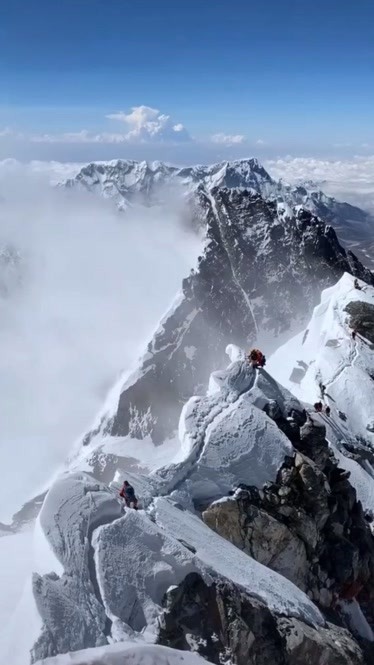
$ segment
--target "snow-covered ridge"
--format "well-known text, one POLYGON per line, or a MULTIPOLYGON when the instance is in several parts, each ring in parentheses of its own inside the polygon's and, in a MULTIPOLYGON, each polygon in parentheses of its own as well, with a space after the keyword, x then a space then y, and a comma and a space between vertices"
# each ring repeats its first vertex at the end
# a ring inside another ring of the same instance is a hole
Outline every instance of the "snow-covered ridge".
POLYGON ((210 372, 224 361, 225 348, 232 339, 244 349, 258 340, 267 354, 277 337, 293 327, 300 330, 320 296, 321 289, 335 282, 346 271, 371 282, 374 276, 339 244, 335 232, 307 211, 301 210, 289 217, 274 204, 243 191, 225 189, 199 195, 207 229, 207 244, 196 269, 183 281, 181 297, 163 320, 139 363, 139 367, 123 386, 114 418, 112 407, 104 429, 96 425, 83 441, 85 446, 104 430, 116 436, 134 435, 143 439, 148 436, 157 444, 175 436, 181 405, 191 393, 201 392, 210 372))
POLYGON ((327 428, 327 435, 342 465, 350 471, 352 481, 364 506, 374 512, 374 350, 374 339, 366 336, 374 325, 374 288, 359 280, 355 289, 353 277, 346 272, 336 285, 323 291, 320 304, 315 308, 306 329, 277 350, 269 359, 268 366, 272 375, 302 401, 313 404, 321 399, 321 383, 326 389, 323 401, 331 410, 330 416, 319 416, 327 428), (354 319, 351 313, 356 309, 354 303, 362 310, 362 316, 354 319), (363 460, 363 468, 358 465, 358 461, 363 460))
MULTIPOLYGON (((348 633, 336 638, 319 610, 305 592, 307 582, 294 583, 291 562, 279 571, 274 563, 265 565, 247 550, 236 546, 234 540, 223 538, 204 516, 209 509, 226 510, 228 505, 237 506, 242 492, 252 492, 256 501, 263 501, 276 487, 280 497, 292 496, 293 488, 286 483, 296 474, 306 487, 310 526, 299 524, 302 536, 312 549, 307 558, 304 540, 300 541, 298 565, 303 567, 307 577, 311 559, 320 551, 324 523, 335 515, 329 512, 328 493, 338 502, 337 516, 343 514, 341 528, 355 519, 359 525, 358 534, 346 535, 353 553, 372 536, 349 484, 342 490, 341 471, 329 459, 323 428, 306 412, 302 403, 263 369, 257 370, 246 361, 243 351, 231 344, 226 350, 231 361, 227 369, 212 373, 207 395, 192 396, 181 411, 178 460, 164 464, 146 474, 113 465, 114 483, 104 484, 76 468, 57 479, 46 497, 36 526, 34 575, 13 622, 13 628, 23 622, 23 638, 14 646, 14 632, 10 631, 7 648, 12 655, 12 665, 27 665, 30 648, 33 662, 58 654, 76 652, 71 662, 88 663, 97 656, 112 665, 120 653, 135 663, 141 645, 146 656, 163 659, 164 651, 152 652, 152 645, 160 639, 160 621, 165 615, 165 598, 172 588, 182 588, 191 577, 208 589, 227 588, 233 599, 243 596, 273 618, 276 641, 283 619, 311 634, 312 644, 321 630, 326 644, 337 642, 344 655, 355 647, 348 633), (118 495, 119 482, 127 476, 139 496, 141 511, 124 510, 118 495), (307 444, 314 461, 295 451, 307 444), (29 624, 27 616, 39 616, 39 622, 29 624), (345 491, 350 497, 350 508, 345 504, 345 491), (320 528, 320 535, 312 536, 315 528, 320 528), (329 483, 324 473, 331 474, 329 483)), ((369 579, 374 565, 374 548, 372 544, 364 563, 352 553, 355 568, 369 579)), ((319 589, 314 586, 307 591, 327 606, 334 600, 330 587, 319 589)), ((303 506, 288 504, 276 495, 278 509, 302 514, 303 506)), ((334 292, 344 292, 347 301, 352 278, 344 275, 334 292)), ((274 533, 285 525, 269 515, 274 533)), ((243 521, 240 528, 251 533, 257 526, 243 521)), ((104 438, 101 454, 111 456, 104 438)), ((142 448, 139 444, 137 462, 142 466, 142 448)), ((371 639, 371 628, 365 623, 366 639, 371 639)), ((285 660, 293 665, 301 665, 305 660, 285 660)), ((331 292, 324 295, 323 305, 331 300, 331 292)), ((319 579, 327 583, 327 574, 322 570, 319 579)), ((349 565, 342 578, 350 580, 349 565)), ((341 660, 346 665, 363 661, 341 660)), ((55 660, 57 665, 66 663, 62 658, 55 660)), ((193 639, 186 648, 195 649, 193 639)), ((170 653, 171 664, 178 655, 170 653)), ((352 615, 349 605, 344 611, 352 615)), ((235 521, 227 524, 235 529, 235 521)))
POLYGON ((290 394, 274 383, 266 373, 259 374, 243 360, 233 346, 229 348, 232 361, 227 370, 211 378, 216 388, 205 397, 192 397, 181 414, 181 461, 155 471, 147 477, 132 473, 125 474, 133 481, 145 510, 137 512, 130 510, 123 515, 116 491, 81 472, 68 473, 56 481, 46 497, 37 526, 37 552, 42 553, 42 561, 35 563, 32 595, 28 589, 27 603, 32 614, 36 612, 35 604, 44 624, 37 637, 34 625, 18 650, 13 665, 25 665, 27 652, 31 648, 35 660, 51 655, 51 634, 55 651, 59 653, 106 644, 111 641, 153 642, 164 595, 171 584, 179 584, 190 572, 198 572, 209 585, 213 579, 228 579, 262 601, 275 613, 298 618, 314 625, 325 623, 318 610, 303 592, 286 579, 253 560, 209 529, 194 512, 191 501, 207 501, 221 497, 241 483, 261 485, 267 480, 273 480, 285 456, 292 454, 292 444, 262 409, 276 399, 285 417, 298 403, 290 394), (61 612, 70 618, 67 624, 57 622, 61 612))

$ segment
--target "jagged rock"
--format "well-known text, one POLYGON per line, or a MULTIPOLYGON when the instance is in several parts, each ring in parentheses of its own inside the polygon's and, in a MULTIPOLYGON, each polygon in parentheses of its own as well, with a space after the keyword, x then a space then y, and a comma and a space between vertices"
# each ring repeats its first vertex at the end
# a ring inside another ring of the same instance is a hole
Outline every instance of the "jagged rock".
POLYGON ((321 628, 317 631, 311 627, 295 619, 287 619, 283 618, 278 620, 278 628, 286 643, 286 659, 287 665, 362 665, 365 661, 361 650, 358 644, 347 631, 329 624, 327 628, 321 628))
POLYGON ((349 473, 337 467, 336 460, 329 458, 323 471, 310 459, 299 452, 292 458, 288 458, 278 473, 275 483, 266 483, 262 491, 243 487, 228 501, 219 501, 208 508, 203 515, 204 521, 212 528, 256 559, 287 577, 309 594, 311 598, 325 608, 334 604, 336 598, 371 597, 374 593, 374 541, 371 530, 355 491, 349 482, 349 473))
POLYGON ((347 631, 328 624, 325 628, 316 629, 296 619, 285 619, 273 615, 265 605, 241 591, 233 585, 223 582, 218 582, 208 586, 198 574, 191 573, 178 586, 169 590, 164 599, 165 613, 160 617, 158 643, 183 650, 194 650, 211 662, 220 665, 224 662, 230 662, 236 665, 364 665, 363 655, 359 646, 347 631))
POLYGON ((328 443, 326 439, 326 429, 324 425, 309 417, 300 430, 300 442, 297 449, 306 455, 316 463, 320 469, 323 469, 329 457, 328 443))
POLYGON ((305 590, 307 574, 309 565, 304 544, 287 526, 256 506, 247 504, 245 511, 240 501, 228 500, 214 504, 203 513, 203 519, 208 526, 261 563, 278 572, 293 582, 303 590, 305 590))
POLYGON ((276 203, 267 201, 249 191, 216 188, 208 192, 201 190, 197 195, 197 206, 207 227, 207 244, 196 269, 183 281, 181 298, 172 309, 149 344, 139 370, 123 387, 117 411, 111 424, 111 434, 125 436, 130 432, 134 409, 145 426, 137 435, 140 439, 150 435, 155 443, 163 441, 177 429, 181 403, 188 395, 199 394, 205 389, 208 371, 224 362, 225 348, 230 341, 246 349, 256 337, 258 326, 276 335, 297 322, 301 325, 312 306, 316 304, 321 289, 332 284, 346 271, 373 282, 374 278, 357 260, 340 246, 334 230, 306 211, 300 210, 293 216, 284 218, 276 203))
POLYGON ((180 585, 168 591, 164 600, 165 611, 160 620, 158 643, 164 645, 184 650, 193 649, 210 661, 219 665, 228 659, 238 665, 285 665, 282 641, 278 632, 276 622, 268 608, 257 600, 249 597, 233 586, 223 583, 219 583, 208 586, 199 575, 191 573, 180 585))
MULTIPOLYGON (((307 511, 314 516, 318 530, 322 529, 326 522, 329 516, 328 497, 330 489, 325 476, 319 469, 310 459, 304 458, 298 466, 298 482, 302 484, 302 490, 307 511)), ((300 460, 301 456, 299 453, 296 460, 300 460)))

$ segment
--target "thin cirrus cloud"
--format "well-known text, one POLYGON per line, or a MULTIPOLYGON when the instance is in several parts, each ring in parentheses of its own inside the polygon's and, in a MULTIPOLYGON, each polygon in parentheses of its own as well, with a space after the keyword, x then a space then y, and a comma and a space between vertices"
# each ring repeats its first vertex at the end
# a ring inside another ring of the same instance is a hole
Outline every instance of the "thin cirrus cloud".
POLYGON ((158 109, 144 105, 132 107, 129 111, 119 111, 106 115, 106 119, 116 123, 115 131, 92 132, 86 129, 71 132, 26 134, 7 127, 0 131, 0 139, 19 141, 41 144, 118 144, 169 144, 173 145, 182 144, 189 144, 210 143, 228 147, 243 144, 246 140, 245 135, 220 133, 215 134, 208 139, 195 139, 182 123, 174 121, 170 115, 163 113, 158 109), (117 130, 121 126, 122 131, 117 130))

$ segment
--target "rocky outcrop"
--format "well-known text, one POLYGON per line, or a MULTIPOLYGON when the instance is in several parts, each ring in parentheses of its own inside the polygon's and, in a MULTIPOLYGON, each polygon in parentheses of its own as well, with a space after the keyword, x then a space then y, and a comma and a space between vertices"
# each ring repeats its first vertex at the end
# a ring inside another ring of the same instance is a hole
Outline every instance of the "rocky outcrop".
POLYGON ((349 323, 351 328, 356 330, 358 334, 373 344, 374 344, 374 307, 371 303, 360 301, 352 301, 346 306, 345 310, 350 316, 350 321, 349 323))
POLYGON ((298 451, 294 457, 288 457, 279 472, 275 483, 267 483, 262 490, 242 487, 231 497, 213 504, 203 512, 203 520, 222 536, 262 563, 282 574, 308 593, 310 597, 322 607, 333 607, 339 598, 357 598, 363 601, 374 597, 374 540, 361 504, 357 499, 356 492, 349 482, 349 473, 338 468, 336 460, 328 454, 327 441, 323 447, 324 427, 309 420, 300 429, 300 444, 304 453, 309 452, 316 461, 298 451))
POLYGON ((163 322, 148 347, 139 371, 124 385, 111 429, 113 435, 127 435, 132 429, 134 414, 145 423, 138 438, 150 435, 155 443, 163 441, 176 430, 181 404, 190 394, 198 394, 206 388, 206 378, 212 369, 224 362, 225 348, 230 341, 246 349, 255 338, 259 327, 275 336, 297 322, 301 324, 319 298, 321 288, 331 285, 346 271, 374 283, 373 275, 361 265, 355 257, 340 246, 334 230, 305 210, 299 210, 294 217, 286 217, 277 210, 277 205, 247 191, 216 189, 210 193, 200 192, 199 205, 207 225, 207 244, 196 269, 183 283, 183 296, 163 322))
POLYGON ((326 628, 321 628, 317 631, 311 627, 295 619, 280 619, 277 623, 279 631, 286 641, 286 665, 345 665, 364 662, 364 655, 360 648, 347 631, 329 623, 326 628))
POLYGON ((190 573, 182 583, 168 591, 164 600, 165 611, 160 620, 158 643, 179 649, 195 651, 211 662, 219 665, 228 661, 238 665, 349 665, 362 665, 364 661, 360 647, 346 630, 327 625, 323 628, 316 629, 296 619, 286 619, 274 616, 264 604, 242 592, 234 586, 224 582, 218 582, 208 586, 198 574, 190 573))
POLYGON ((255 505, 248 505, 244 512, 241 505, 241 500, 231 498, 213 505, 203 513, 204 520, 207 525, 245 552, 261 563, 275 570, 304 590, 306 590, 309 565, 305 545, 286 525, 273 517, 269 513, 255 505))

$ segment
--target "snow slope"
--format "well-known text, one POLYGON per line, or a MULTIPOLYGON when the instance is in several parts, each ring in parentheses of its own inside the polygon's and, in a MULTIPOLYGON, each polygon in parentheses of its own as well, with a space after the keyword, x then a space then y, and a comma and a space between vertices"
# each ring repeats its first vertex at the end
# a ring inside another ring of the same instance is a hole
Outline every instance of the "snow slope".
POLYGON ((180 651, 166 647, 155 645, 139 645, 124 643, 118 643, 103 647, 91 649, 86 649, 82 651, 57 656, 38 661, 35 665, 152 665, 209 665, 209 662, 198 655, 193 653, 180 651))
POLYGON ((346 308, 351 302, 362 302, 374 306, 374 288, 360 281, 361 290, 355 289, 352 276, 345 273, 336 285, 323 291, 320 304, 316 307, 306 329, 277 350, 269 359, 267 366, 272 375, 302 401, 312 405, 321 398, 319 383, 326 386, 325 404, 331 407, 331 415, 316 416, 326 425, 328 438, 342 466, 351 472, 351 480, 357 491, 359 497, 367 508, 374 509, 374 470, 369 460, 362 466, 349 457, 344 444, 350 444, 358 449, 361 438, 368 451, 374 452, 374 433, 371 426, 374 420, 374 354, 371 343, 359 334, 353 340, 350 318, 346 308))

